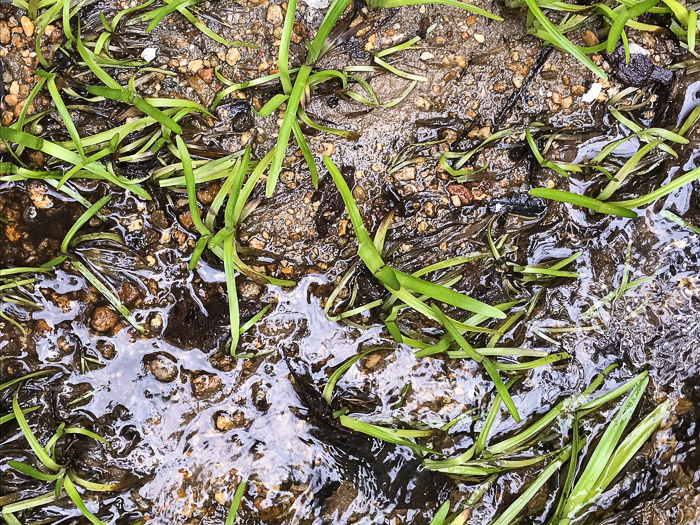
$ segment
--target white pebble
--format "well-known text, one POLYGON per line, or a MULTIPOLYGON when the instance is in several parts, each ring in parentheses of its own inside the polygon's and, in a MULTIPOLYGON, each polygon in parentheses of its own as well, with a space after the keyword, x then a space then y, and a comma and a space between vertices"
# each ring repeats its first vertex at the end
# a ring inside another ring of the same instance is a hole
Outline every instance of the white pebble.
POLYGON ((150 63, 151 61, 155 59, 158 49, 153 47, 148 47, 143 50, 141 54, 141 58, 145 61, 150 63))
POLYGON ((586 94, 583 95, 581 100, 585 103, 589 103, 595 101, 602 91, 602 85, 599 83, 594 83, 586 94))

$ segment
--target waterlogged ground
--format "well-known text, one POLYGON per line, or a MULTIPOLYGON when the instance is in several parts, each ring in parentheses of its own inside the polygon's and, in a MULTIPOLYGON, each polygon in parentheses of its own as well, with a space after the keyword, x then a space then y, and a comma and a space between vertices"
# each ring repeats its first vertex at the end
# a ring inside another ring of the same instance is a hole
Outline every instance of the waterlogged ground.
MULTIPOLYGON (((357 253, 352 229, 332 181, 323 174, 319 190, 312 188, 305 164, 297 159, 283 172, 275 197, 265 200, 262 186, 252 196, 261 202, 242 226, 245 259, 276 276, 299 281, 295 288, 263 287, 241 276, 238 280, 242 319, 247 320, 268 303, 272 309, 242 337, 238 351, 259 356, 234 360, 225 345, 229 334, 224 274, 220 263, 209 253, 193 273, 186 267, 196 239, 184 192, 143 183, 154 199, 148 202, 102 183, 75 180, 72 186, 92 202, 111 193, 108 223, 92 220, 85 231, 114 231, 124 236, 126 247, 102 240, 82 243, 77 255, 114 289, 147 330, 138 334, 68 262, 45 274, 27 294, 44 309, 2 306, 27 332, 0 320, 0 383, 38 369, 51 372, 26 383, 18 393, 21 406, 41 406, 26 418, 43 444, 62 422, 83 426, 109 439, 112 448, 82 438, 68 439, 60 452, 81 475, 97 482, 124 482, 118 492, 84 494, 88 507, 109 523, 222 524, 241 478, 249 478, 238 519, 241 524, 428 523, 442 502, 465 503, 477 485, 423 469, 419 458, 407 448, 377 441, 339 426, 331 412, 342 407, 367 422, 408 426, 417 420, 436 428, 473 409, 474 413, 431 444, 451 456, 472 444, 494 395, 493 384, 472 361, 437 356, 416 358, 409 347, 396 344, 376 321, 378 312, 366 312, 348 324, 329 321, 323 313, 326 300, 357 253), (383 348, 364 357, 339 381, 331 409, 320 395, 331 373, 345 359, 373 346, 383 348)), ((537 40, 525 34, 523 13, 486 0, 479 4, 507 18, 499 24, 454 9, 431 6, 368 13, 359 6, 346 23, 358 18, 362 26, 324 60, 322 68, 369 63, 371 54, 438 26, 415 49, 402 52, 396 64, 427 77, 398 107, 371 110, 343 97, 337 85, 314 94, 306 110, 320 122, 358 132, 357 140, 312 132, 308 143, 318 159, 325 151, 342 168, 371 232, 394 206, 397 212, 387 238, 388 263, 409 272, 453 256, 489 251, 486 230, 491 218, 494 239, 508 233, 507 260, 528 265, 583 252, 570 268, 584 276, 510 289, 514 277, 506 265, 482 260, 466 266, 456 288, 490 304, 543 293, 534 310, 510 327, 498 346, 567 351, 572 359, 532 370, 511 390, 524 424, 581 389, 610 364, 618 364, 603 387, 606 391, 646 369, 652 379, 636 420, 666 398, 672 401, 672 414, 580 522, 614 524, 683 524, 700 522, 700 458, 698 454, 700 237, 661 216, 664 209, 700 225, 696 183, 676 191, 630 220, 588 213, 580 208, 524 197, 531 187, 585 188, 538 166, 521 134, 484 150, 478 165, 490 164, 483 181, 457 185, 437 162, 443 151, 467 151, 496 131, 539 121, 561 132, 551 151, 554 159, 582 161, 625 132, 607 110, 607 101, 630 83, 629 75, 613 75, 596 89, 593 75, 568 56, 542 51, 537 40), (588 315, 586 310, 623 283, 628 246, 630 278, 656 277, 588 315), (422 157, 400 170, 390 169, 404 145, 446 139, 408 153, 404 158, 422 157)), ((175 75, 154 74, 142 87, 144 94, 183 97, 208 105, 222 87, 212 68, 237 81, 274 71, 284 10, 271 3, 203 3, 200 19, 226 37, 257 45, 260 49, 228 48, 207 38, 175 15, 146 35, 143 24, 121 28, 114 41, 125 58, 155 48, 152 64, 175 75)), ((0 268, 39 265, 58 255, 62 238, 84 209, 41 181, 0 182, 0 268)), ((253 115, 280 87, 273 85, 225 99, 214 118, 183 120, 184 136, 212 158, 234 152, 253 138, 255 159, 273 147, 278 121, 253 115)), ((11 123, 32 84, 34 33, 21 26, 21 13, 4 4, 0 12, 0 36, 6 94, 2 124, 11 123)), ((700 100, 699 75, 678 69, 668 83, 643 78, 646 104, 634 115, 647 126, 674 128, 700 100)), ((7 460, 33 461, 30 449, 15 422, 0 426, 0 506, 47 492, 51 484, 33 481, 7 466, 7 460)), ((468 523, 487 525, 534 478, 537 468, 502 475, 472 508, 468 523)), ((668 160, 622 189, 625 198, 647 194, 675 173, 696 167, 698 131, 691 131, 676 160, 668 160)), ((680 61, 685 54, 671 35, 628 32, 638 51, 660 68, 680 61)), ((129 117, 118 104, 103 103, 99 111, 74 109, 74 118, 85 135, 102 131, 129 117)), ((21 516, 23 523, 86 523, 67 497, 21 516)), ((100 31, 100 12, 109 18, 125 6, 99 2, 81 9, 82 33, 100 31)), ((523 523, 542 523, 554 503, 557 481, 533 498, 523 523)), ((410 82, 389 74, 376 74, 371 83, 383 102, 399 96, 410 82)), ((300 4, 295 35, 313 34, 324 13, 315 6, 300 4)), ((370 276, 361 274, 354 284, 362 304, 385 293, 370 276)), ((41 120, 45 135, 57 141, 69 138, 53 113, 41 120)), ((519 427, 503 409, 491 436, 504 436, 519 427)), ((124 167, 131 176, 144 176, 161 165, 154 160, 124 167)), ((0 391, 0 416, 10 412, 14 389, 0 391)), ((208 206, 219 188, 216 183, 197 192, 200 203, 208 206)), ((591 430, 602 427, 612 412, 605 409, 587 423, 591 430)), ((67 77, 76 57, 56 58, 57 70, 67 77)), ((615 59, 599 57, 604 68, 615 73, 615 59)), ((302 59, 302 47, 294 45, 292 62, 302 59)), ((473 337, 474 346, 487 343, 489 335, 473 337)), ((38 98, 36 112, 49 100, 38 98)))

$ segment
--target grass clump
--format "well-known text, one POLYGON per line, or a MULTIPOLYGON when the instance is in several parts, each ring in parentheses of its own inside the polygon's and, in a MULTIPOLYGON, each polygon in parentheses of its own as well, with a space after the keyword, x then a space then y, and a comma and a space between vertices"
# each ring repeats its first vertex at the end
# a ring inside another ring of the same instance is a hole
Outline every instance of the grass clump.
MULTIPOLYGON (((7 465, 32 479, 54 484, 54 489, 44 494, 5 505, 0 510, 3 518, 8 525, 16 525, 20 523, 15 515, 38 507, 51 504, 59 500, 64 494, 68 496, 76 507, 91 524, 102 525, 104 523, 90 511, 85 504, 78 487, 88 491, 107 492, 123 489, 124 483, 108 484, 91 482, 83 478, 77 470, 67 463, 62 463, 58 456, 59 444, 65 436, 90 438, 109 446, 107 441, 98 435, 84 428, 61 423, 52 437, 45 446, 42 446, 32 431, 24 416, 40 407, 21 408, 18 401, 18 392, 13 395, 12 415, 35 456, 39 469, 29 464, 10 460, 7 465)), ((48 373, 50 371, 40 371, 20 378, 21 381, 48 373)), ((0 385, 0 390, 10 385, 0 385)))
MULTIPOLYGON (((538 492, 565 464, 569 465, 557 504, 547 522, 551 525, 566 525, 583 514, 622 471, 639 449, 649 438, 670 412, 670 401, 663 402, 644 418, 622 439, 624 432, 630 425, 639 402, 649 383, 646 371, 607 393, 591 399, 593 392, 601 386, 605 376, 614 367, 610 367, 600 374, 583 393, 569 397, 558 404, 537 421, 505 440, 487 445, 486 438, 492 430, 494 416, 502 401, 496 396, 477 440, 467 451, 453 458, 437 460, 424 460, 426 468, 469 479, 478 478, 551 460, 511 505, 494 520, 490 525, 508 525, 517 521, 528 504, 538 492), (626 394, 627 395, 599 438, 595 435, 582 434, 583 420, 587 416, 626 394), (523 451, 544 440, 551 440, 553 436, 568 444, 547 454, 523 458, 523 451), (585 462, 586 467, 580 473, 577 468, 585 462), (517 454, 517 460, 507 458, 517 454), (562 422, 556 431, 558 421, 562 422)), ((446 523, 447 510, 440 508, 438 523, 446 523)))

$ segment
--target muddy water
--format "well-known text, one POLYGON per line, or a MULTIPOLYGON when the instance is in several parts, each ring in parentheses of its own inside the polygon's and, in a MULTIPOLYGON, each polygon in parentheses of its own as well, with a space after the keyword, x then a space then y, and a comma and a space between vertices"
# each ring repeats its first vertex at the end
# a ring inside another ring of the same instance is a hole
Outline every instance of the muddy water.
MULTIPOLYGON (((84 426, 108 438, 111 448, 75 436, 62 442, 59 456, 91 481, 126 483, 119 492, 85 495, 89 508, 107 522, 131 524, 149 517, 151 523, 222 524, 236 487, 244 476, 250 480, 239 513, 241 523, 428 523, 442 502, 465 503, 477 485, 426 471, 411 450, 373 440, 338 426, 331 412, 344 407, 363 420, 409 428, 420 422, 436 429, 473 408, 475 417, 465 419, 434 444, 451 456, 471 445, 494 395, 492 384, 472 362, 437 356, 417 359, 409 348, 392 342, 371 311, 360 327, 327 321, 322 309, 337 279, 354 260, 355 246, 333 184, 323 180, 319 192, 310 187, 307 170, 297 165, 273 199, 264 199, 242 228, 241 238, 251 263, 261 260, 278 276, 291 275, 300 282, 294 289, 265 288, 240 277, 241 313, 245 321, 269 303, 273 309, 243 337, 238 352, 258 354, 257 358, 231 359, 226 347, 228 315, 222 267, 208 255, 193 273, 186 266, 196 236, 187 228, 183 194, 146 185, 155 198, 149 204, 100 184, 78 182, 80 192, 92 201, 111 191, 109 223, 89 225, 90 231, 116 231, 125 238, 125 247, 104 240, 82 244, 76 255, 110 284, 148 330, 141 336, 119 317, 105 327, 94 321, 104 301, 68 263, 41 277, 30 296, 44 307, 38 312, 9 306, 6 312, 23 321, 27 335, 7 323, 0 325, 0 381, 41 368, 54 372, 28 383, 18 392, 21 405, 42 407, 27 418, 43 444, 62 422, 84 426), (320 395, 332 370, 350 356, 375 345, 384 348, 365 357, 339 381, 331 408, 320 395)), ((320 133, 309 139, 315 152, 334 146, 334 157, 353 184, 367 224, 374 229, 392 206, 398 213, 387 240, 391 263, 409 272, 451 256, 488 250, 484 227, 494 215, 493 235, 509 235, 511 260, 528 265, 583 252, 574 265, 583 278, 550 282, 531 317, 514 325, 499 344, 570 352, 570 362, 535 369, 516 385, 512 395, 525 423, 582 388, 610 364, 619 364, 606 383, 607 390, 645 369, 653 378, 639 415, 666 398, 674 400, 673 414, 581 522, 614 524, 697 523, 700 459, 697 450, 700 385, 698 381, 700 325, 698 313, 700 238, 659 216, 664 208, 700 225, 696 185, 680 189, 631 220, 589 214, 571 206, 528 201, 510 209, 513 199, 554 176, 537 168, 523 141, 500 143, 483 154, 491 166, 488 179, 470 186, 474 199, 454 202, 448 178, 435 167, 443 149, 467 150, 493 125, 516 90, 511 78, 541 56, 536 42, 523 35, 522 18, 510 11, 501 31, 441 8, 370 14, 373 31, 334 50, 324 68, 371 59, 370 34, 384 47, 417 33, 424 19, 441 22, 429 43, 433 59, 419 60, 424 48, 401 57, 401 66, 431 77, 399 107, 358 114, 358 106, 331 91, 311 98, 310 115, 362 133, 358 141, 334 140, 320 133), (587 320, 581 316, 595 301, 620 286, 630 242, 632 278, 657 276, 587 320), (393 157, 408 143, 445 138, 444 144, 425 149, 416 168, 388 174, 393 157), (565 334, 544 331, 551 327, 579 329, 565 334)), ((566 111, 549 103, 552 91, 579 84, 587 89, 593 79, 570 58, 554 52, 501 127, 540 121, 576 137, 557 146, 562 159, 591 158, 603 145, 624 133, 601 105, 576 102, 566 111)), ((1 267, 41 264, 57 254, 61 240, 83 209, 52 189, 35 182, 0 182, 1 216, 18 224, 23 237, 13 242, 2 224, 1 267)), ((266 101, 275 91, 262 89, 240 101, 226 100, 228 116, 205 126, 198 118, 185 123, 185 133, 213 156, 238 150, 242 133, 259 128, 255 154, 259 159, 273 143, 274 123, 252 116, 253 95, 266 101)), ((149 35, 130 29, 122 36, 124 47, 178 49, 158 58, 155 66, 214 55, 220 48, 178 21, 149 35)), ((6 460, 33 461, 16 424, 0 427, 0 503, 41 495, 52 488, 9 469, 6 460)), ((265 6, 252 7, 252 14, 231 6, 214 10, 245 36, 249 18, 261 21, 260 31, 246 37, 263 44, 260 53, 243 50, 242 64, 233 70, 222 64, 225 74, 255 76, 258 62, 277 53, 265 6)), ((535 295, 537 286, 513 293, 505 283, 515 277, 501 264, 467 266, 459 288, 491 304, 535 295)), ((670 128, 697 104, 697 79, 679 73, 671 89, 658 89, 656 102, 639 113, 639 118, 670 128)), ((536 471, 523 470, 501 476, 472 510, 469 524, 487 524, 525 487, 536 471)), ((696 167, 697 132, 676 161, 666 163, 623 190, 630 198, 656 188, 677 170, 696 167)), ((179 65, 177 81, 162 78, 162 88, 205 103, 215 91, 179 65)), ((21 517, 25 523, 81 523, 79 513, 66 498, 21 517)), ((525 523, 543 523, 557 487, 555 482, 531 502, 525 523)), ((382 101, 392 99, 406 87, 391 76, 378 75, 373 84, 382 101)), ((368 275, 358 276, 359 296, 374 300, 382 291, 368 275)), ((499 416, 494 437, 519 427, 504 411, 499 416)), ((103 119, 83 118, 81 128, 93 133, 109 125, 103 119)), ((312 28, 320 23, 320 13, 309 8, 300 18, 312 28)), ((657 35, 662 59, 672 59, 671 42, 657 35)), ((0 416, 11 411, 11 392, 1 392, 0 416)), ((592 431, 603 427, 608 411, 589 422, 592 431)), ((123 167, 138 176, 158 165, 123 167)), ((60 137, 62 131, 50 117, 46 132, 60 137)), ((84 23, 98 25, 95 9, 86 11, 84 23)), ((571 182, 579 192, 593 183, 571 182)))

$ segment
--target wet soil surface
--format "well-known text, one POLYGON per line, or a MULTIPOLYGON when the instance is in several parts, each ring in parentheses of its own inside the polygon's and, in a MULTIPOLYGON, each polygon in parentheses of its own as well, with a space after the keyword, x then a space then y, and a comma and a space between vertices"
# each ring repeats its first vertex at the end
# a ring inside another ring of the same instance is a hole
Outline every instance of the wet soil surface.
MULTIPOLYGON (((322 310, 338 279, 355 260, 356 242, 336 186, 323 172, 316 191, 299 153, 292 157, 274 197, 265 200, 262 185, 252 195, 261 200, 239 233, 245 260, 273 276, 298 280, 296 288, 265 287, 239 275, 241 319, 248 320, 268 303, 273 307, 241 340, 238 351, 258 356, 234 360, 226 346, 229 333, 225 278, 220 262, 206 253, 194 272, 186 268, 196 239, 184 192, 143 183, 154 199, 148 202, 101 182, 77 180, 70 182, 90 202, 112 193, 107 221, 91 220, 85 231, 121 233, 126 245, 100 240, 82 242, 75 256, 108 283, 147 330, 138 334, 67 261, 25 291, 42 309, 2 306, 26 331, 0 319, 0 383, 38 369, 52 372, 25 384, 18 393, 21 406, 41 406, 27 417, 41 443, 47 441, 61 422, 82 426, 108 438, 111 448, 76 436, 59 451, 75 470, 92 481, 126 484, 118 492, 85 494, 88 507, 108 523, 223 524, 236 486, 245 476, 250 480, 238 515, 240 523, 428 523, 443 501, 465 502, 476 485, 425 470, 414 452, 352 432, 336 424, 331 411, 346 406, 357 416, 379 424, 424 421, 437 428, 470 409, 484 416, 494 395, 493 383, 470 361, 439 356, 416 358, 410 348, 393 342, 372 310, 346 324, 328 321, 322 310), (373 345, 387 348, 364 357, 338 382, 331 409, 320 395, 331 373, 342 361, 373 345)), ((364 24, 322 60, 323 69, 370 63, 372 54, 438 25, 416 48, 399 54, 395 65, 428 77, 398 107, 369 109, 345 97, 338 85, 314 93, 306 110, 317 122, 358 132, 356 140, 309 131, 309 145, 318 160, 325 151, 341 166, 371 232, 392 208, 397 212, 387 238, 388 263, 409 272, 452 256, 488 251, 486 229, 491 219, 494 239, 508 233, 510 261, 531 265, 583 251, 572 269, 583 277, 548 282, 534 311, 510 328, 500 345, 570 352, 571 360, 533 370, 513 388, 524 425, 565 397, 580 391, 609 364, 619 364, 606 384, 606 390, 646 369, 653 378, 640 414, 670 397, 674 413, 581 522, 617 524, 681 524, 698 522, 700 478, 697 417, 700 410, 700 300, 700 237, 661 217, 664 208, 700 224, 696 184, 679 189, 632 220, 593 214, 568 205, 527 197, 532 186, 569 187, 556 173, 539 167, 522 136, 496 142, 478 157, 478 166, 489 165, 483 180, 456 184, 437 162, 443 151, 467 151, 498 130, 540 121, 562 134, 554 143, 554 158, 568 161, 593 156, 623 131, 607 110, 606 101, 629 84, 643 88, 650 102, 635 115, 647 125, 671 128, 698 103, 698 75, 665 69, 684 55, 673 36, 630 31, 628 37, 647 52, 622 65, 618 56, 597 57, 614 76, 602 82, 566 54, 546 51, 524 31, 524 13, 487 0, 479 4, 505 17, 500 25, 455 9, 433 6, 353 13, 364 24), (629 244, 632 278, 656 276, 589 318, 582 313, 621 284, 629 244), (419 161, 394 171, 395 158, 406 145, 442 140, 409 153, 419 161), (601 85, 596 99, 585 101, 595 81, 601 85), (576 328, 559 334, 546 328, 576 328)), ((207 3, 198 11, 201 19, 225 37, 256 45, 259 49, 229 48, 202 35, 177 14, 146 34, 145 22, 120 28, 113 41, 122 57, 138 58, 146 48, 157 49, 151 66, 165 68, 141 87, 143 94, 187 98, 208 106, 222 86, 212 69, 237 82, 274 71, 284 9, 267 2, 207 3)), ((58 255, 62 238, 85 208, 41 181, 0 182, 0 268, 40 265, 58 255)), ((263 119, 253 113, 280 89, 273 84, 224 99, 214 120, 194 117, 183 120, 184 136, 206 156, 225 156, 252 140, 255 159, 272 148, 278 128, 277 116, 263 119)), ((3 4, 0 25, 5 92, 26 98, 37 63, 32 38, 21 31, 20 13, 3 4)), ((32 461, 31 451, 15 422, 0 427, 0 505, 50 491, 7 466, 7 460, 32 461)), ((466 267, 456 288, 490 304, 536 295, 539 284, 513 290, 507 265, 477 262, 466 267)), ((502 475, 473 509, 469 523, 486 524, 525 487, 537 470, 502 475)), ((650 192, 678 170, 696 167, 697 131, 675 159, 667 161, 620 191, 628 198, 650 192)), ((85 135, 103 131, 124 119, 124 105, 105 103, 99 112, 74 110, 74 118, 85 135)), ((82 523, 82 517, 67 497, 23 517, 26 523, 82 523)), ((324 11, 301 3, 291 63, 303 60, 302 40, 320 24, 324 11)), ((452 456, 472 444, 484 418, 458 424, 445 436, 442 450, 452 456)), ((109 19, 124 6, 101 1, 81 9, 82 34, 100 32, 100 11, 109 19)), ((379 72, 370 81, 381 101, 399 97, 410 81, 379 72)), ((359 275, 353 285, 367 302, 386 294, 370 275, 359 275)), ((56 141, 69 138, 56 113, 42 118, 43 135, 56 141)), ((543 493, 532 502, 526 523, 541 523, 552 498, 543 493)), ((154 159, 121 167, 128 176, 143 177, 161 165, 154 159)), ((57 54, 53 61, 63 76, 77 67, 74 56, 57 54)), ((505 435, 519 426, 502 411, 494 435, 505 435)), ((10 412, 14 390, 0 392, 0 416, 10 412)), ((199 190, 199 203, 210 205, 218 185, 199 190)), ((3 125, 16 119, 18 103, 4 106, 3 125)), ((34 112, 44 109, 50 100, 39 95, 34 112)), ((596 183, 570 182, 578 191, 596 183)), ((604 424, 605 412, 590 425, 604 424)))

